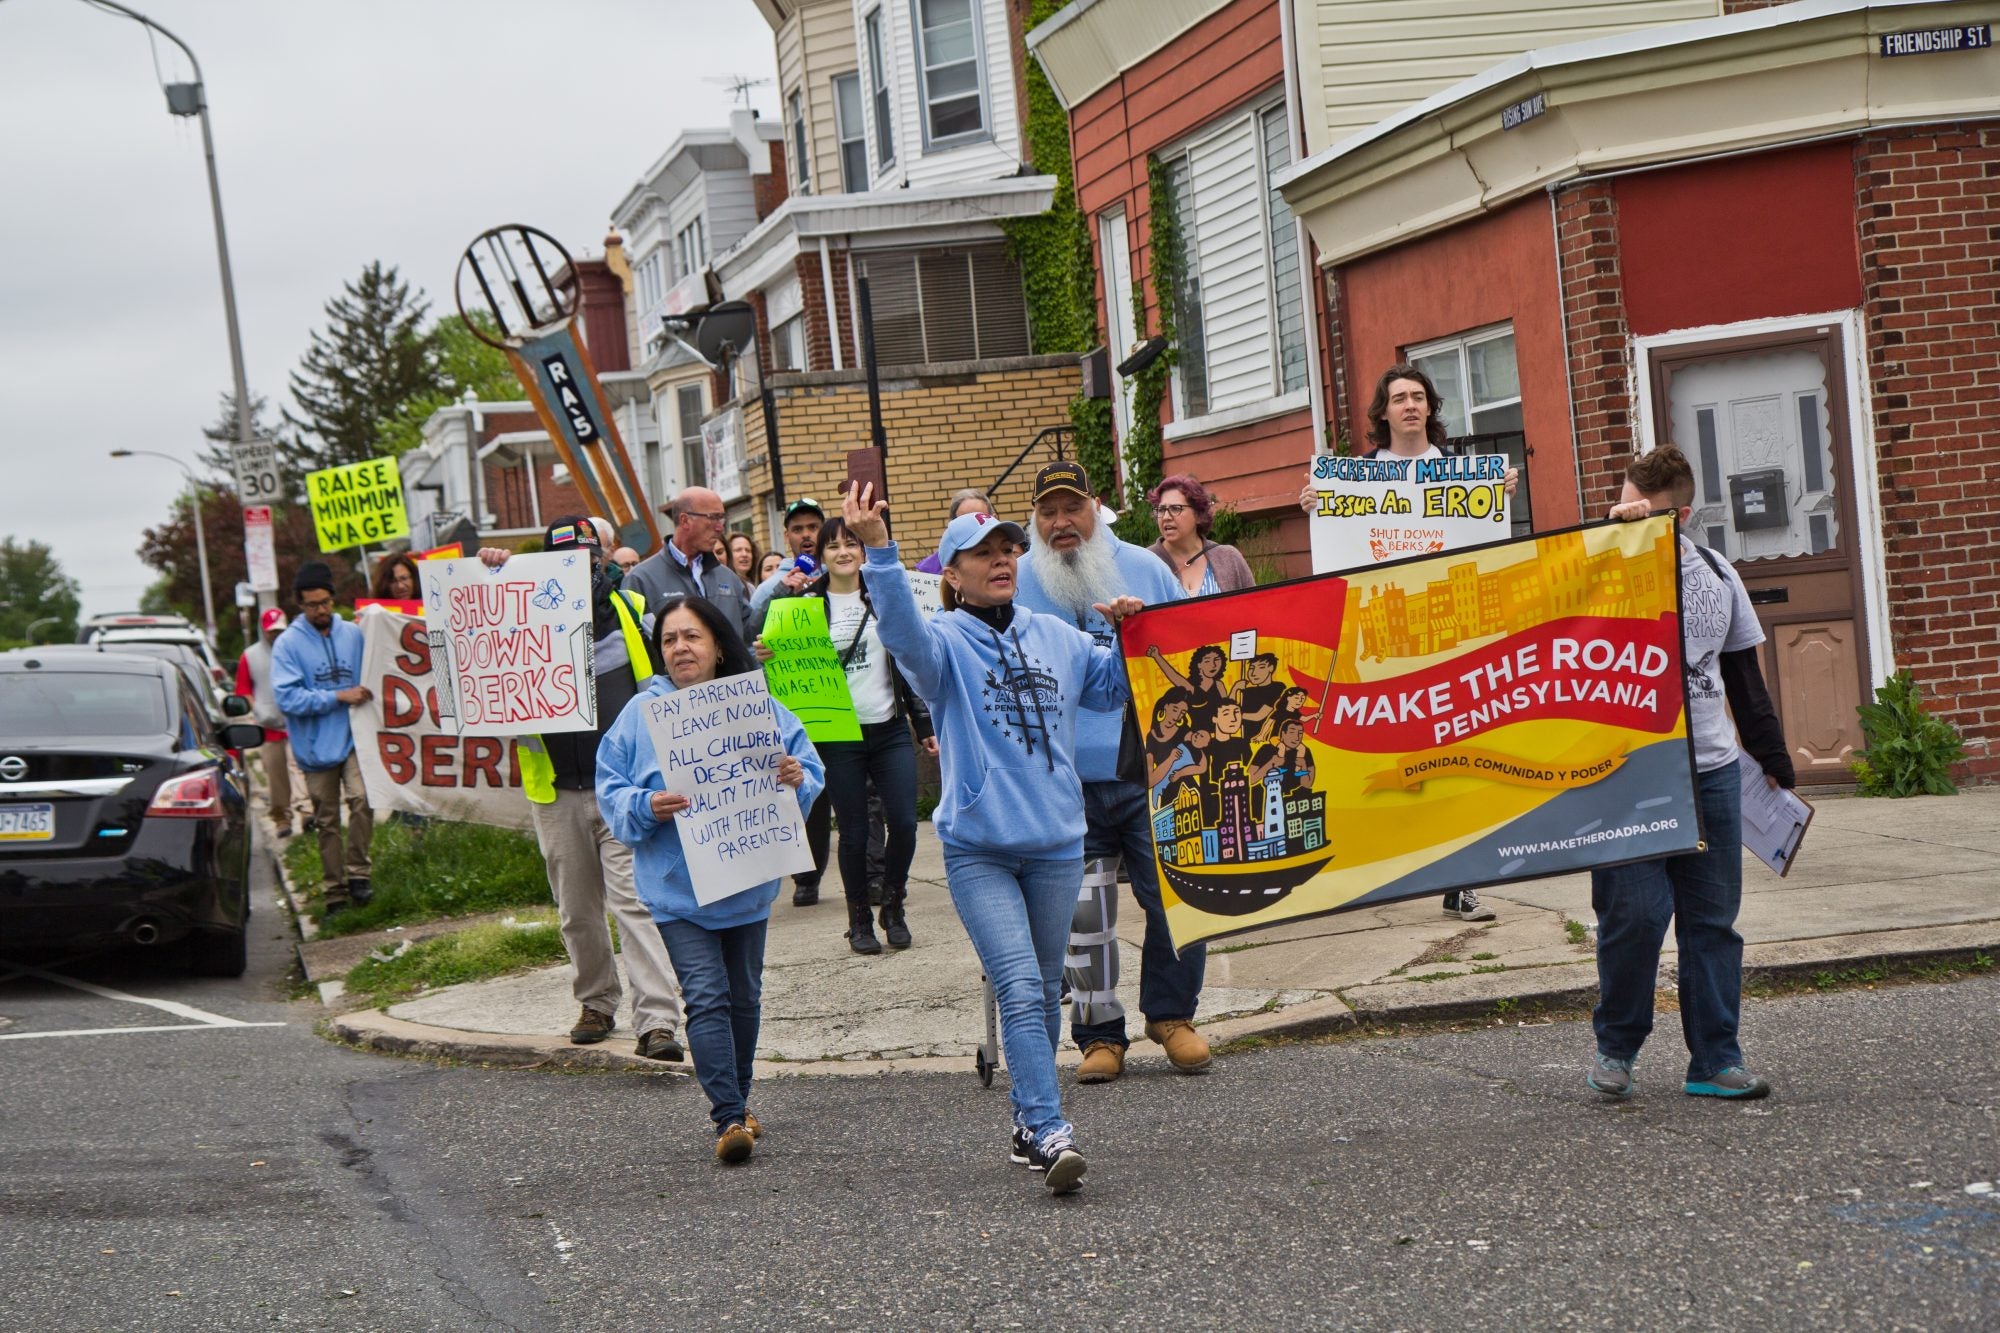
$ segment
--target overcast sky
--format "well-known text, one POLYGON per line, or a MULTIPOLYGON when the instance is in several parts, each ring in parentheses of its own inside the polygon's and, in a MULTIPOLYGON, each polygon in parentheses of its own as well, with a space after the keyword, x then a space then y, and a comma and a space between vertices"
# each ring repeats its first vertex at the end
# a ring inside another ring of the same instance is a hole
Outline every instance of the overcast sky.
MULTIPOLYGON (((725 124, 733 95, 710 76, 773 73, 772 35, 751 0, 133 0, 195 50, 205 75, 251 389, 279 403, 325 303, 371 259, 394 265, 442 311, 450 311, 452 273, 464 245, 489 225, 523 221, 555 234, 574 252, 598 250, 614 206, 683 128, 725 124)), ((76 0, 0 0, 0 452, 9 467, 0 492, 0 533, 47 542, 82 587, 85 613, 131 608, 156 576, 135 557, 140 531, 163 520, 182 473, 160 459, 109 459, 111 448, 154 449, 192 462, 231 375, 198 122, 168 115, 143 27, 76 0)), ((159 40, 160 68, 170 83, 190 77, 179 51, 159 40)), ((777 100, 769 84, 752 91, 753 104, 772 117, 777 100)))

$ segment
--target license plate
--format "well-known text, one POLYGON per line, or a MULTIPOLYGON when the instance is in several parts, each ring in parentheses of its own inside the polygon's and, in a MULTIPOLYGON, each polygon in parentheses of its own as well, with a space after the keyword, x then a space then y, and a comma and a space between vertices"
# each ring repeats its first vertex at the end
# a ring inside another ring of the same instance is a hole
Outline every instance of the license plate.
POLYGON ((55 830, 54 805, 49 803, 0 805, 0 843, 52 840, 55 830))

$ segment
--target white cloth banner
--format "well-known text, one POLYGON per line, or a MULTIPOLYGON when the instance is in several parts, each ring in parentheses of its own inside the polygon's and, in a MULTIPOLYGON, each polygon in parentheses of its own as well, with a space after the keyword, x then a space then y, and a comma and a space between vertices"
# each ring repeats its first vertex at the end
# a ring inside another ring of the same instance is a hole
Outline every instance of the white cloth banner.
POLYGON ((590 560, 586 552, 572 551, 513 556, 502 569, 490 569, 475 558, 443 558, 424 562, 424 594, 428 636, 433 657, 441 664, 438 710, 442 724, 454 734, 494 737, 595 730, 596 717, 590 560))
POLYGON ((787 753, 762 673, 747 673, 638 699, 663 773, 665 791, 687 797, 692 804, 674 817, 697 902, 706 905, 790 873, 811 871, 813 863, 795 790, 778 783, 777 770, 787 753))
POLYGON ((1509 539, 1513 535, 1504 480, 1509 464, 1505 455, 1477 455, 1412 458, 1321 455, 1314 460, 1307 483, 1319 492, 1319 505, 1309 518, 1313 573, 1341 572, 1391 560, 1428 555, 1509 539))
POLYGON ((506 738, 456 735, 441 724, 426 621, 370 607, 356 617, 365 639, 360 683, 371 691, 372 700, 348 711, 369 805, 376 810, 400 811, 439 819, 520 828, 529 826, 529 804, 521 788, 521 775, 514 741, 506 738))

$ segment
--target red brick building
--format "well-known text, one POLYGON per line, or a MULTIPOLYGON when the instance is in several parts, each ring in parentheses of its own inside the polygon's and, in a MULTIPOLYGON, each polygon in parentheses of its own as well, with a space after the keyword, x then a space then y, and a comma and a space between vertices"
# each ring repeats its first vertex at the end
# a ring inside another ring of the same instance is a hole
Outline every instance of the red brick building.
POLYGON ((1767 631, 1766 668, 1804 782, 1843 782, 1860 735, 1854 709, 1893 670, 1912 669, 1935 708, 1966 735, 1970 776, 2000 776, 2000 354, 2000 62, 1986 38, 2000 5, 1809 0, 1795 5, 1729 5, 1722 16, 1526 52, 1322 149, 1280 181, 1319 246, 1333 366, 1353 391, 1335 395, 1334 417, 1358 438, 1375 369, 1414 358, 1440 380, 1454 431, 1519 431, 1532 524, 1542 530, 1602 516, 1631 451, 1675 441, 1698 471, 1693 537, 1737 563, 1767 631))

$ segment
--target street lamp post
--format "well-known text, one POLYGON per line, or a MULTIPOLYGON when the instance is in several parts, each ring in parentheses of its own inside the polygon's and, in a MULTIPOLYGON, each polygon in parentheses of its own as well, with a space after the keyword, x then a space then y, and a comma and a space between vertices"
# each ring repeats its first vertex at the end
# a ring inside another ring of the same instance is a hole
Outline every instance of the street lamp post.
MULTIPOLYGON (((213 217, 232 370, 236 410, 238 443, 253 443, 253 425, 214 150, 200 64, 190 47, 175 34, 146 16, 114 0, 87 0, 94 8, 115 11, 166 37, 186 55, 194 72, 194 82, 165 85, 169 114, 199 119, 213 217)), ((260 608, 276 605, 272 593, 259 591, 260 608)), ((210 634, 215 634, 212 607, 208 614, 210 634)), ((210 598, 205 571, 204 555, 204 596, 210 598)), ((202 531, 197 507, 197 536, 202 531)))
POLYGON ((200 482, 189 466, 173 456, 155 451, 117 449, 110 451, 112 458, 124 458, 138 456, 157 458, 173 463, 186 474, 190 488, 191 502, 197 547, 198 563, 207 633, 211 647, 216 641, 217 627, 205 541, 200 482))

